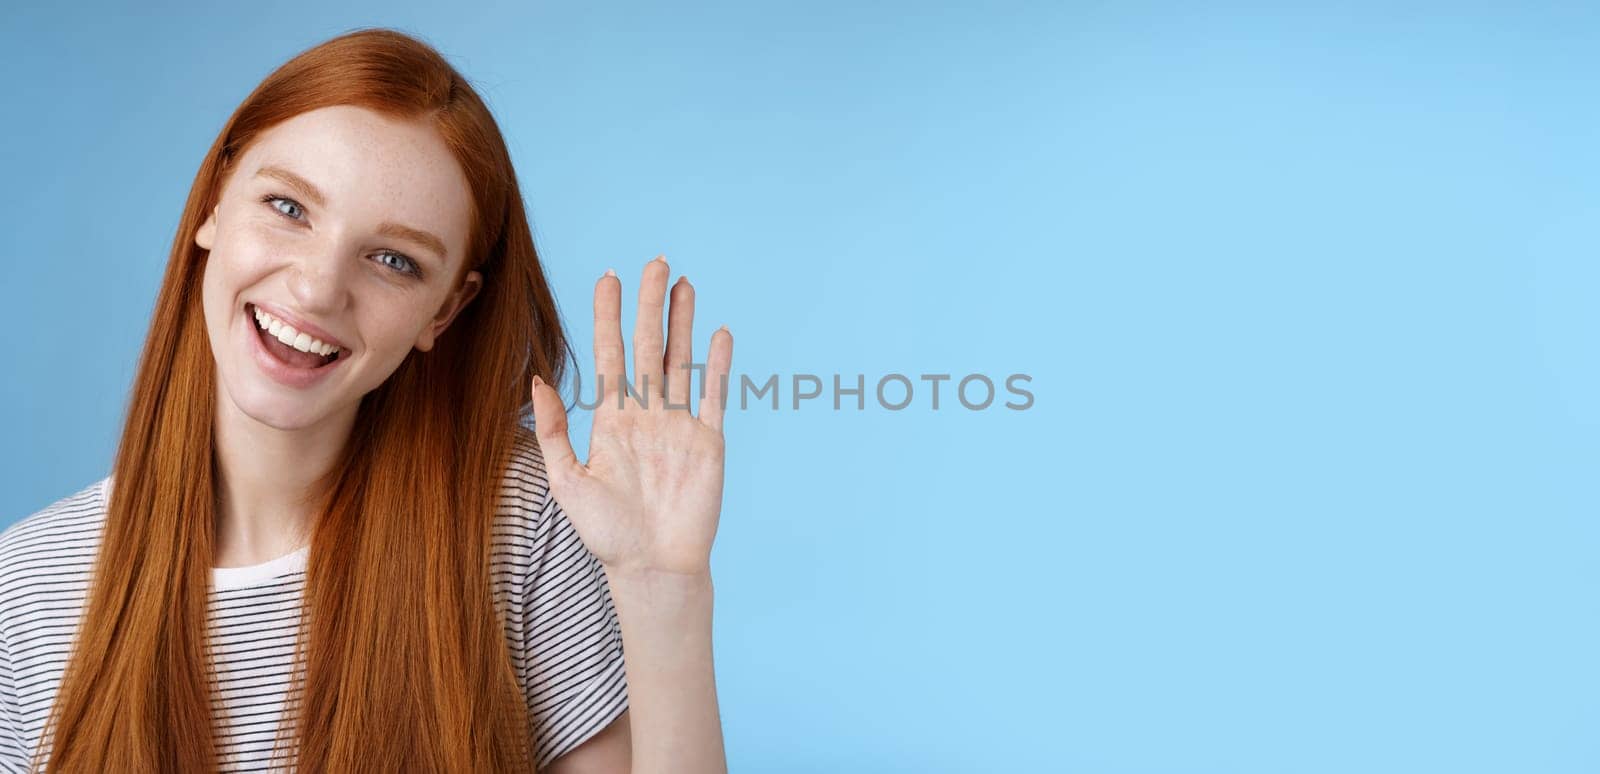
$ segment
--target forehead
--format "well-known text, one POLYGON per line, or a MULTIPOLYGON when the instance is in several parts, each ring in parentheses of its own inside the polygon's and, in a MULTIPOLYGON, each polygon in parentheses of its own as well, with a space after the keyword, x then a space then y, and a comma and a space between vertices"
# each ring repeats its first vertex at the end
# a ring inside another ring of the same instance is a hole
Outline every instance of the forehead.
POLYGON ((420 119, 396 119, 359 106, 332 106, 301 113, 260 133, 231 172, 229 186, 282 187, 276 179, 256 176, 263 167, 285 168, 316 186, 327 199, 323 206, 300 202, 315 209, 310 220, 339 220, 354 228, 371 228, 388 221, 439 235, 449 250, 452 264, 463 257, 472 210, 470 185, 454 156, 435 129, 420 119))

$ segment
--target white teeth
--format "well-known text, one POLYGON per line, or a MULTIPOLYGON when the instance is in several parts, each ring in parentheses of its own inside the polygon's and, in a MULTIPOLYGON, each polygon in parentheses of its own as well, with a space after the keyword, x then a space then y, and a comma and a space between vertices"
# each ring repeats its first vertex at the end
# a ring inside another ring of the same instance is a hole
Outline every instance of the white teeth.
POLYGON ((324 356, 339 351, 340 348, 298 331, 292 326, 256 307, 254 315, 258 326, 280 341, 300 351, 324 356))

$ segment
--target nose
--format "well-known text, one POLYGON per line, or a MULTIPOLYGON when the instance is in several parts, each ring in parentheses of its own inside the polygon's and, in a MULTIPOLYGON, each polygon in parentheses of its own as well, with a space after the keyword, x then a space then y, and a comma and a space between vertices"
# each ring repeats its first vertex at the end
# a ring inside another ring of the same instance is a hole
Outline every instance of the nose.
POLYGON ((351 262, 341 245, 328 244, 316 249, 309 249, 292 265, 288 280, 289 290, 303 312, 325 315, 340 311, 348 303, 349 293, 348 267, 351 262))

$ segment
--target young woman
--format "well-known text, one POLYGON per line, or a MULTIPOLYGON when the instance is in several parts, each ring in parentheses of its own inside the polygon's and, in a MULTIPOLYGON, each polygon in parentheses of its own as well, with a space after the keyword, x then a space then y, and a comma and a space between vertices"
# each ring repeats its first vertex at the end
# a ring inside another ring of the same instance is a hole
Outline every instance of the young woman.
POLYGON ((706 772, 726 770, 712 668, 709 554, 719 517, 723 471, 722 413, 733 342, 725 328, 712 334, 699 395, 691 395, 693 289, 682 277, 671 287, 668 332, 662 332, 669 268, 659 256, 642 269, 631 379, 624 362, 620 279, 607 270, 594 289, 597 407, 587 465, 575 459, 557 386, 572 355, 533 244, 509 154, 491 114, 465 80, 430 46, 392 30, 361 30, 309 49, 268 76, 234 113, 202 162, 177 229, 111 475, 21 521, 0 535, 0 765, 9 770, 160 772, 285 768, 321 772, 403 771, 706 772))

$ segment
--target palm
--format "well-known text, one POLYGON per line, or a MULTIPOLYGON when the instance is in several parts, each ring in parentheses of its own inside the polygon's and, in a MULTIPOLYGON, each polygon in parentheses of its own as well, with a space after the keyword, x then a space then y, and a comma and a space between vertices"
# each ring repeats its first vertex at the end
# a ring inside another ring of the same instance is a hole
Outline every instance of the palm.
POLYGON ((669 266, 659 257, 644 267, 634 339, 635 365, 631 392, 622 393, 626 375, 620 326, 620 282, 611 273, 598 280, 595 293, 595 346, 598 405, 595 411, 587 464, 577 462, 570 443, 564 407, 556 390, 536 379, 533 391, 536 431, 545 460, 551 493, 590 550, 608 568, 696 573, 708 571, 710 551, 719 520, 723 486, 724 446, 722 427, 724 385, 731 361, 732 336, 723 328, 713 334, 700 391, 691 392, 692 335, 693 289, 683 278, 672 290, 668 337, 663 341, 661 322, 669 266), (699 416, 687 409, 698 400, 699 416))

